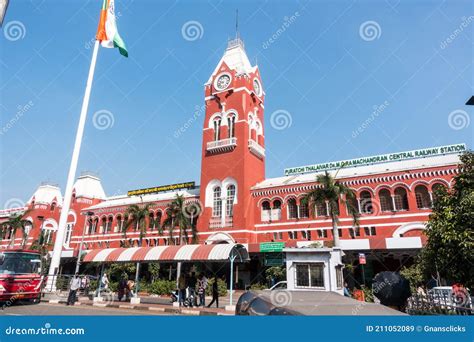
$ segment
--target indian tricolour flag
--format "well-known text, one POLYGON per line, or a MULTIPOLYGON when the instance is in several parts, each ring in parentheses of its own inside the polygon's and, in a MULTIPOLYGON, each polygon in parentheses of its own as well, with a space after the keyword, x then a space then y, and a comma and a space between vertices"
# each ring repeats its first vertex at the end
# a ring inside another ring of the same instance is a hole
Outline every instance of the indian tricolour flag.
POLYGON ((101 12, 100 20, 96 37, 97 40, 100 41, 102 46, 108 48, 118 48, 121 55, 128 57, 128 52, 124 42, 120 36, 117 28, 116 21, 114 0, 104 0, 101 12))

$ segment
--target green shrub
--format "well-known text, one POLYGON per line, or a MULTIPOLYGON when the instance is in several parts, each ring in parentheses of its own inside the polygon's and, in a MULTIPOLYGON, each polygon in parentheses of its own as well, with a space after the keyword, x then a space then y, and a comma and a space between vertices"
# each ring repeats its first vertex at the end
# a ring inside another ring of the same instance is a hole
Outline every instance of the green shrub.
MULTIPOLYGON (((222 279, 218 278, 218 290, 219 296, 226 296, 227 294, 227 285, 222 279)), ((208 285, 206 289, 206 295, 211 296, 212 294, 212 286, 215 280, 215 278, 210 278, 208 281, 208 285)))
POLYGON ((265 272, 267 282, 270 283, 273 277, 275 279, 275 283, 284 280, 286 280, 286 267, 282 266, 272 266, 274 267, 269 267, 265 272))
POLYGON ((251 284, 250 289, 253 290, 262 290, 267 288, 268 287, 264 284, 258 283, 253 283, 255 284, 251 284))
POLYGON ((113 281, 109 282, 109 290, 113 292, 117 292, 118 290, 118 282, 111 282, 113 281))
POLYGON ((152 294, 161 295, 166 295, 168 294, 172 291, 176 289, 176 283, 175 281, 163 280, 156 280, 148 286, 148 292, 152 294))

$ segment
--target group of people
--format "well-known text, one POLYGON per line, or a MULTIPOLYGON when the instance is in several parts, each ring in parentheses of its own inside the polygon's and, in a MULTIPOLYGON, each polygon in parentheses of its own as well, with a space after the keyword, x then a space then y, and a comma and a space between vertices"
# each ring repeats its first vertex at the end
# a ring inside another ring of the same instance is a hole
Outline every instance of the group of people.
POLYGON ((77 272, 71 279, 69 285, 69 291, 68 298, 66 304, 67 305, 74 305, 74 304, 77 299, 77 293, 80 289, 84 294, 86 296, 88 296, 89 292, 90 283, 90 279, 88 275, 81 277, 80 277, 77 272))
MULTIPOLYGON (((197 278, 195 272, 192 272, 188 278, 183 274, 180 275, 178 279, 178 302, 180 306, 184 305, 185 299, 190 298, 192 306, 206 306, 205 299, 207 289, 209 281, 205 274, 200 274, 197 278)), ((212 300, 207 306, 208 308, 216 302, 216 307, 219 307, 219 297, 217 277, 214 277, 214 280, 212 284, 212 300)))

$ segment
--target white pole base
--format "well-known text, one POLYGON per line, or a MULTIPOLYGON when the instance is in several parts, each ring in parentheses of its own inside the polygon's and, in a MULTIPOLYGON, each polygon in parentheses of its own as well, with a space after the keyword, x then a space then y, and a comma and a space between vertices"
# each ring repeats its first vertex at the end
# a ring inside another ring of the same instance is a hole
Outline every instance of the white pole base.
POLYGON ((130 299, 130 303, 133 304, 140 304, 140 298, 138 297, 133 297, 130 299))
POLYGON ((235 312, 236 306, 234 305, 226 305, 225 308, 226 311, 230 311, 235 312))

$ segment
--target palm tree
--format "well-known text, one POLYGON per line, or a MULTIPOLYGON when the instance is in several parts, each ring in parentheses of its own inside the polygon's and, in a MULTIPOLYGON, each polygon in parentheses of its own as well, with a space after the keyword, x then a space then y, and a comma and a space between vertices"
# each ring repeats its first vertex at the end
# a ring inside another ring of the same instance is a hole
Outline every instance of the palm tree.
POLYGON ((24 248, 26 241, 27 235, 26 226, 32 226, 32 222, 28 220, 23 218, 28 212, 27 210, 22 214, 15 214, 9 217, 8 221, 3 222, 1 225, 1 237, 3 237, 7 231, 10 231, 11 240, 10 244, 14 244, 16 234, 19 229, 22 231, 22 248, 24 248))
POLYGON ((315 216, 315 209, 316 205, 324 205, 328 204, 329 214, 332 220, 333 236, 333 242, 335 247, 340 247, 338 228, 339 204, 339 200, 347 206, 349 214, 352 216, 354 225, 358 226, 358 221, 359 215, 356 203, 356 196, 353 190, 340 182, 326 172, 322 175, 318 175, 316 180, 320 184, 317 188, 304 195, 302 202, 309 205, 310 211, 312 216, 315 216))
MULTIPOLYGON (((130 219, 122 226, 122 230, 126 239, 126 232, 129 226, 133 223, 135 224, 135 230, 140 230, 139 241, 139 245, 141 248, 143 239, 146 233, 146 218, 149 217, 150 212, 149 208, 150 204, 140 206, 135 204, 128 206, 126 211, 126 215, 128 215, 130 219)), ((135 286, 135 296, 138 297, 139 285, 139 281, 140 263, 138 262, 136 263, 135 286)))
POLYGON ((149 203, 141 207, 138 205, 134 204, 127 207, 126 213, 130 218, 122 227, 122 231, 124 235, 124 238, 126 238, 126 232, 129 227, 133 223, 135 226, 135 230, 139 230, 140 233, 139 238, 139 245, 141 246, 144 237, 146 233, 146 218, 149 217, 150 211, 149 209, 150 207, 149 203))
POLYGON ((187 240, 188 230, 191 230, 192 239, 192 243, 197 243, 197 237, 196 228, 193 221, 195 217, 199 214, 199 210, 198 206, 194 203, 186 203, 183 195, 176 194, 176 197, 170 204, 166 211, 167 216, 164 222, 164 226, 168 228, 170 237, 170 244, 174 243, 172 236, 173 229, 177 226, 179 227, 179 239, 181 244, 187 244, 187 240))

